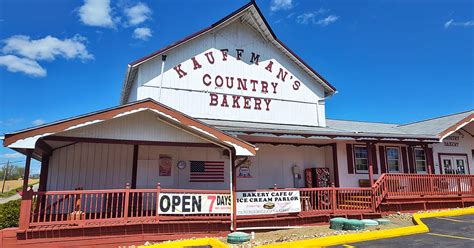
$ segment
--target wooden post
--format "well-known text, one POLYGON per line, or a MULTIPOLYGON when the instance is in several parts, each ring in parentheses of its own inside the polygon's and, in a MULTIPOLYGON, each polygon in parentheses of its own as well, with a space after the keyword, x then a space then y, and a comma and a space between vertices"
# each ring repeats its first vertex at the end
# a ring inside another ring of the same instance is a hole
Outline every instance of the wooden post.
POLYGON ((20 209, 19 228, 20 230, 24 230, 28 229, 30 221, 31 211, 31 207, 33 194, 33 190, 31 189, 27 189, 27 190, 22 192, 22 199, 20 209))
POLYGON ((156 188, 157 186, 157 193, 156 198, 157 196, 156 203, 156 214, 155 219, 158 224, 159 220, 159 209, 160 199, 159 195, 160 196, 161 189, 161 185, 158 181, 156 188))
POLYGON ((130 199, 130 185, 131 184, 127 183, 126 184, 124 199, 124 213, 123 217, 125 222, 127 222, 128 218, 129 207, 130 199))
POLYGON ((31 159, 33 152, 33 150, 32 149, 28 149, 26 152, 27 154, 25 163, 25 167, 23 179, 23 186, 22 188, 23 192, 26 192, 28 187, 28 182, 30 170, 31 159))
POLYGON ((332 152, 333 162, 333 166, 334 182, 336 187, 339 187, 339 181, 338 168, 338 164, 337 147, 337 143, 333 143, 332 146, 332 152))
MULTIPOLYGON (((429 153, 428 149, 428 145, 426 144, 422 144, 423 149, 425 157, 425 158, 427 169, 428 174, 433 174, 432 170, 431 159, 428 158, 429 153)), ((414 166, 416 172, 416 163, 414 166)))
POLYGON ((337 209, 337 200, 336 189, 334 183, 331 183, 331 202, 332 212, 334 215, 337 209))
POLYGON ((28 182, 30 167, 31 159, 33 152, 33 150, 29 149, 25 152, 27 153, 25 164, 25 169, 23 177, 23 183, 22 198, 20 210, 19 228, 20 230, 24 230, 28 229, 30 220, 31 212, 31 203, 33 194, 33 190, 28 188, 28 182))
POLYGON ((137 173, 138 159, 139 145, 134 145, 133 155, 132 170, 131 187, 132 189, 136 189, 137 177, 137 173))
POLYGON ((236 178, 237 168, 235 165, 236 156, 234 150, 232 150, 231 153, 231 162, 232 176, 231 181, 232 179, 232 216, 233 214, 232 223, 232 231, 236 231, 237 229, 237 210, 236 203, 237 205, 236 192, 236 183, 237 179, 236 178))
POLYGON ((458 191, 458 195, 460 196, 462 195, 462 191, 461 180, 458 176, 457 179, 457 183, 458 191))
POLYGON ((47 187, 48 174, 49 166, 49 160, 50 156, 47 154, 43 154, 42 156, 41 167, 40 176, 39 187, 38 191, 46 191, 47 187))
POLYGON ((371 149, 373 144, 371 142, 367 142, 367 147, 368 165, 368 171, 369 175, 370 187, 372 187, 374 182, 373 177, 373 168, 372 153, 372 149, 371 149))

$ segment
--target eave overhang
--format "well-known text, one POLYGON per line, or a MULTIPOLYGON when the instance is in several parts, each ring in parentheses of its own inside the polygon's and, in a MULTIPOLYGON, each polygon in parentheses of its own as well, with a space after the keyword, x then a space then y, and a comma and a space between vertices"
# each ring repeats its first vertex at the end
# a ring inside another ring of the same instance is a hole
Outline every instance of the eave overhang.
POLYGON ((202 122, 157 102, 151 99, 147 99, 124 105, 80 116, 28 129, 23 130, 13 133, 5 134, 3 143, 5 147, 11 148, 21 152, 27 149, 35 149, 38 140, 44 137, 86 126, 142 111, 151 111, 158 115, 160 119, 169 124, 183 129, 203 139, 220 146, 235 151, 237 156, 255 156, 257 149, 255 146, 202 122))

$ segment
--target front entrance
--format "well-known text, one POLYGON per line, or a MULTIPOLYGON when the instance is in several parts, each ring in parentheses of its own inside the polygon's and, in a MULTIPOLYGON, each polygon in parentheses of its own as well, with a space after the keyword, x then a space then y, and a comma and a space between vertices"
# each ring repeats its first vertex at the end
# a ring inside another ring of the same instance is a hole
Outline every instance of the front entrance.
POLYGON ((441 169, 443 174, 468 174, 468 167, 467 154, 442 154, 444 155, 440 155, 440 159, 441 169))

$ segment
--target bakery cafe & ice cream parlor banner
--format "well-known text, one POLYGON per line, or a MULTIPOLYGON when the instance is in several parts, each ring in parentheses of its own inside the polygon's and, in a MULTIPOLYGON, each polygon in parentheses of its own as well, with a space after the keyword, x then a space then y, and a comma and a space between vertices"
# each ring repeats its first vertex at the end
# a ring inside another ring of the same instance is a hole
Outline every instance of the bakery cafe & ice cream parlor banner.
MULTIPOLYGON (((231 213, 231 198, 230 194, 205 194, 183 193, 160 193, 159 198, 159 214, 180 214, 184 215, 188 214, 231 213)), ((250 215, 271 214, 301 212, 300 199, 300 195, 299 191, 265 191, 261 192, 237 192, 237 215, 250 215)))
POLYGON ((299 191, 264 191, 262 192, 237 192, 237 215, 250 215, 271 214, 286 213, 301 212, 300 195, 299 191))

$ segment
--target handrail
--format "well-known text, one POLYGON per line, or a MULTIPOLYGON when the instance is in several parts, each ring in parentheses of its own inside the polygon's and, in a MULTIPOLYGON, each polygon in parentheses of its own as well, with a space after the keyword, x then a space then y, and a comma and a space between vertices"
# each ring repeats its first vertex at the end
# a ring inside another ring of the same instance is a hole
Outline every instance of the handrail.
POLYGON ((376 210, 382 202, 386 195, 387 195, 387 191, 385 185, 387 174, 385 174, 385 173, 381 175, 373 185, 372 187, 373 193, 373 201, 374 207, 373 205, 374 210, 376 210))
MULTIPOLYGON (((43 226, 59 224, 72 225, 85 225, 89 223, 118 222, 127 222, 133 220, 161 221, 174 220, 207 220, 212 219, 223 220, 228 218, 229 213, 205 213, 183 215, 173 214, 164 216, 158 213, 160 194, 166 193, 183 194, 230 194, 228 190, 165 189, 158 185, 153 189, 131 189, 127 186, 123 189, 91 190, 44 191, 34 192, 30 189, 23 198, 21 210, 21 228, 27 228, 31 226, 43 226)), ((404 197, 408 198, 430 196, 449 196, 474 195, 474 175, 440 175, 400 174, 382 174, 372 187, 362 188, 337 188, 333 186, 317 188, 277 188, 261 190, 241 190, 237 192, 248 191, 252 192, 269 191, 300 191, 301 215, 319 215, 375 212, 380 211, 380 205, 389 197, 404 197)), ((244 218, 252 218, 250 215, 244 218)))

